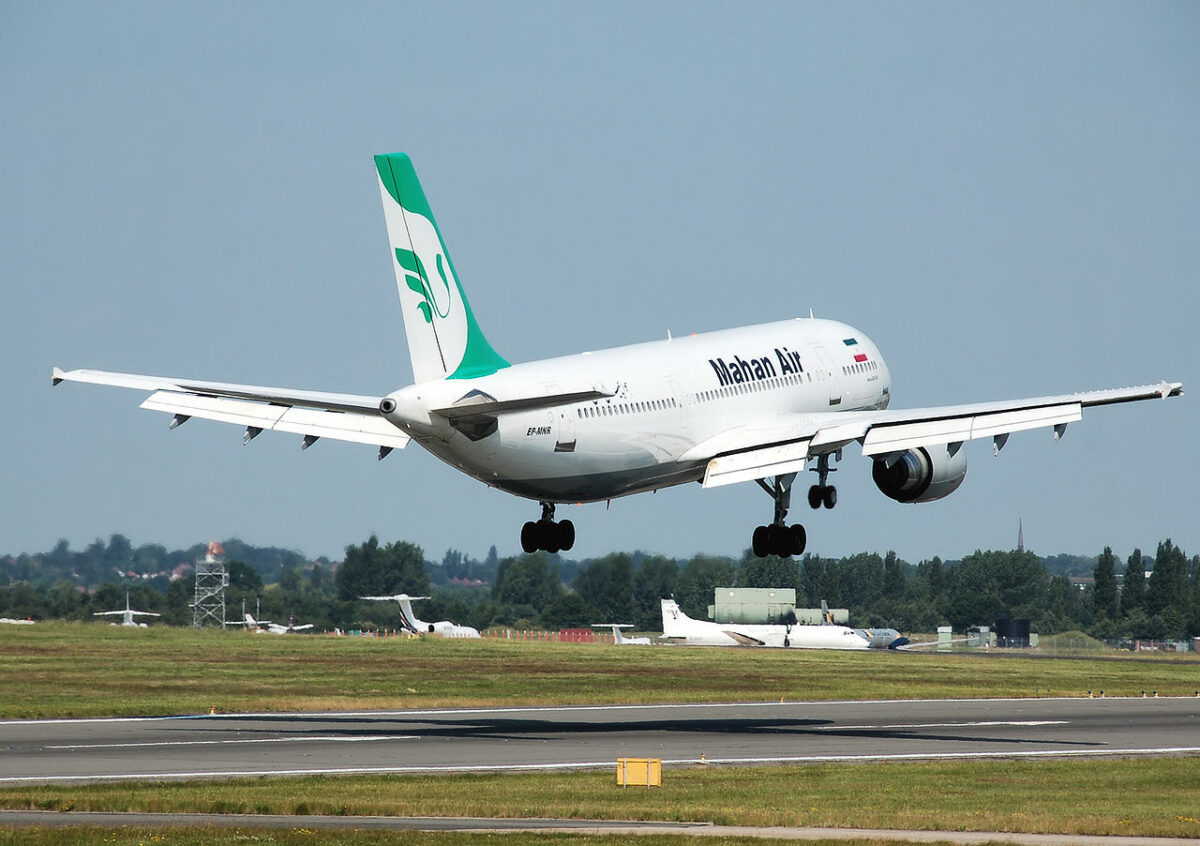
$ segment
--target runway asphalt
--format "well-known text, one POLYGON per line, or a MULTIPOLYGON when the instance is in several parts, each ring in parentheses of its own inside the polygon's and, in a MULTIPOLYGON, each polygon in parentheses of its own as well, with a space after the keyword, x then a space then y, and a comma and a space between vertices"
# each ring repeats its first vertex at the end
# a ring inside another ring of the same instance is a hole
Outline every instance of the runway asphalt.
POLYGON ((1200 754, 1200 698, 960 700, 863 702, 800 702, 712 705, 606 706, 176 716, 172 717, 0 722, 0 782, 9 784, 280 775, 613 768, 618 757, 661 757, 665 766, 699 764, 742 765, 861 760, 1200 754))

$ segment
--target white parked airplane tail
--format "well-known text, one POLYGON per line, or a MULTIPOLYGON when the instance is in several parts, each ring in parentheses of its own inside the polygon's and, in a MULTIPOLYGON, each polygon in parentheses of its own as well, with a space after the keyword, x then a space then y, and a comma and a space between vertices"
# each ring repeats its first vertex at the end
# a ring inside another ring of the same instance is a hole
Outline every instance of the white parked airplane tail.
POLYGON ((393 265, 396 276, 415 382, 419 383, 439 379, 472 378, 489 375, 509 365, 490 345, 479 329, 461 286, 444 241, 408 156, 402 153, 375 156, 393 265))

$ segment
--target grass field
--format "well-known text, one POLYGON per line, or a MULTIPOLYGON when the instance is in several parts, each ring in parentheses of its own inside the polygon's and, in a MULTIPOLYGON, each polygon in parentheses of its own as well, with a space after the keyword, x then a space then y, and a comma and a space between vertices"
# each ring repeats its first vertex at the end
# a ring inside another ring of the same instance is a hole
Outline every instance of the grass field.
POLYGON ((0 788, 0 807, 45 810, 421 816, 542 817, 587 819, 696 821, 748 826, 849 826, 867 828, 1200 837, 1200 767, 1194 757, 1126 760, 970 761, 786 767, 667 769, 661 788, 617 788, 613 772, 454 775, 450 776, 265 778, 219 782, 26 786, 0 788))
MULTIPOLYGON (((1105 695, 1193 695, 1200 686, 1200 663, 1195 656, 1135 656, 1112 653, 1065 660, 1001 654, 862 653, 680 648, 394 638, 274 637, 228 632, 74 624, 0 627, 0 714, 3 718, 493 705, 1040 696, 1105 695)), ((0 789, 0 807, 63 810, 138 810, 172 812, 532 816, 648 820, 692 820, 737 825, 791 825, 1200 837, 1200 767, 1194 757, 1117 761, 980 761, 667 770, 662 788, 617 790, 612 773, 305 778, 104 785, 26 786, 0 789)), ((0 829, 0 846, 10 843, 375 843, 622 843, 629 838, 574 835, 481 835, 285 830, 149 829, 0 829)), ((700 837, 649 837, 638 843, 712 842, 700 837)))
POLYGON ((1193 695, 1200 686, 1200 662, 1194 655, 1143 657, 1123 653, 1067 660, 1007 655, 876 652, 869 653, 563 644, 512 641, 250 635, 243 632, 165 628, 132 629, 92 624, 45 624, 27 627, 0 626, 0 718, 155 715, 188 713, 553 704, 589 704, 793 700, 1069 696, 1103 692, 1107 695, 1193 695))

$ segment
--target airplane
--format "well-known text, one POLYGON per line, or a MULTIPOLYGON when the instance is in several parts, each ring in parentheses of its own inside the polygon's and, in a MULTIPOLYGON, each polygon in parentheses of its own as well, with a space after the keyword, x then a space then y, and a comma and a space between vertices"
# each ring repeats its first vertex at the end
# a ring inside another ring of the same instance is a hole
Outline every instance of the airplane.
POLYGON ((313 628, 314 624, 295 625, 294 616, 290 618, 289 624, 285 625, 274 623, 268 620, 256 620, 250 613, 244 613, 244 624, 247 629, 259 633, 266 633, 279 635, 292 633, 313 628))
POLYGON ((481 637, 478 630, 470 626, 458 625, 449 621, 428 622, 418 619, 413 612, 411 602, 416 600, 429 599, 429 596, 411 596, 402 593, 388 596, 360 596, 359 599, 375 601, 397 601, 399 608, 403 628, 414 634, 434 634, 449 638, 464 638, 468 639, 481 637))
POLYGON ((862 650, 870 647, 869 640, 851 628, 835 624, 806 625, 796 624, 725 624, 689 618, 673 598, 662 598, 661 603, 663 626, 662 640, 687 645, 727 646, 751 646, 792 648, 862 650))
MULTIPOLYGON (((908 638, 903 636, 893 628, 855 628, 855 632, 868 641, 869 647, 876 649, 898 649, 910 643, 908 638)), ((821 625, 835 625, 833 615, 828 606, 826 600, 821 600, 821 625)))
MULTIPOLYGON (((122 610, 118 610, 102 612, 94 612, 93 616, 111 616, 118 615, 123 617, 122 621, 119 625, 133 627, 147 627, 145 623, 140 623, 134 620, 135 616, 143 616, 158 617, 162 615, 158 613, 134 610, 130 609, 130 602, 129 593, 127 590, 126 597, 126 608, 122 610)), ((118 625, 117 622, 110 625, 118 625)))
POLYGON ((611 627, 613 635, 613 641, 615 645, 650 645, 652 640, 648 637, 634 637, 626 638, 621 631, 621 629, 628 628, 633 628, 632 624, 619 624, 606 623, 602 624, 592 624, 592 628, 598 628, 611 627))
POLYGON ((576 539, 573 522, 554 518, 558 504, 598 502, 687 483, 711 488, 742 482, 756 482, 773 500, 772 519, 752 530, 751 547, 758 557, 799 555, 807 546, 806 528, 787 522, 795 481, 805 469, 817 473, 806 499, 812 509, 833 508, 839 499, 830 479, 847 446, 857 443, 871 463, 872 480, 885 496, 902 503, 925 503, 946 497, 961 486, 967 471, 965 441, 988 438, 997 456, 1014 432, 1050 427, 1057 441, 1087 408, 1182 395, 1181 382, 993 402, 892 410, 890 371, 877 345, 857 327, 813 315, 511 365, 490 344, 477 322, 409 156, 399 152, 374 158, 415 383, 381 395, 358 395, 54 367, 51 383, 82 382, 149 391, 140 407, 170 414, 172 430, 195 417, 244 426, 244 445, 268 429, 302 436, 301 450, 326 437, 377 446, 379 460, 413 440, 441 460, 490 486, 540 504, 541 518, 524 523, 519 536, 524 552, 571 550, 576 539))

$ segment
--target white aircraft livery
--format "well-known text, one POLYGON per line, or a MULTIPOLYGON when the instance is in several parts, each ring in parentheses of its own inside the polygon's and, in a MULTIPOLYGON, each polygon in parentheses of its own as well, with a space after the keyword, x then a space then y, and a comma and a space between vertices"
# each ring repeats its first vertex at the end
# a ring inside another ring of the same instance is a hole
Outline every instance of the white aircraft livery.
POLYGON ((571 550, 576 536, 571 520, 555 520, 555 504, 600 501, 695 481, 707 488, 755 481, 775 501, 771 520, 753 530, 752 546, 756 556, 800 554, 807 544, 804 526, 786 522, 796 475, 807 468, 818 474, 806 497, 811 508, 834 508, 838 493, 828 480, 845 447, 858 442, 882 494, 903 503, 929 502, 957 490, 966 475, 965 441, 989 437, 997 455, 1013 432, 1052 427, 1056 439, 1090 407, 1182 395, 1182 383, 1173 382, 1021 400, 891 410, 890 372, 878 348, 864 332, 837 321, 804 317, 512 365, 495 351, 480 329, 408 155, 376 155, 376 169, 415 383, 386 394, 367 396, 86 370, 52 370, 53 384, 70 380, 150 391, 141 407, 171 414, 171 429, 195 417, 244 426, 244 444, 267 430, 301 435, 305 450, 322 437, 378 446, 380 459, 413 440, 445 462, 492 486, 541 504, 541 518, 524 524, 519 537, 525 552, 571 550))
POLYGON ((808 625, 758 624, 727 624, 696 620, 688 617, 673 599, 663 598, 661 602, 663 629, 662 639, 674 643, 689 645, 722 646, 757 646, 783 648, 833 649, 857 650, 870 648, 870 640, 856 630, 835 624, 808 625))
POLYGON ((411 596, 402 593, 393 595, 379 596, 360 596, 359 599, 377 601, 396 601, 398 605, 403 627, 412 634, 432 634, 447 638, 462 639, 476 639, 481 636, 476 628, 447 621, 427 622, 416 617, 411 605, 412 601, 429 599, 429 596, 411 596))

